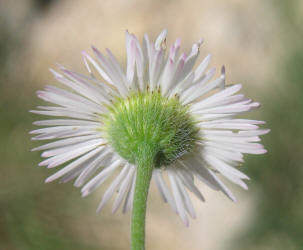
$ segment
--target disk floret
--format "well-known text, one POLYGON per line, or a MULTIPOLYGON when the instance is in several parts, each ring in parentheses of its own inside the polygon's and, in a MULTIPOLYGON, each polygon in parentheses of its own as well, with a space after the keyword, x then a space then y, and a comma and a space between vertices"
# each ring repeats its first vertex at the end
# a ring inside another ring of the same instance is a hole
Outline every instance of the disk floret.
POLYGON ((198 129, 193 118, 188 111, 189 107, 181 104, 177 97, 168 98, 163 96, 158 92, 144 92, 134 93, 126 98, 119 98, 114 101, 112 105, 108 107, 109 112, 103 118, 105 133, 109 142, 116 152, 130 163, 136 164, 144 154, 153 154, 154 167, 168 166, 183 155, 192 152, 195 144, 198 140, 198 129))

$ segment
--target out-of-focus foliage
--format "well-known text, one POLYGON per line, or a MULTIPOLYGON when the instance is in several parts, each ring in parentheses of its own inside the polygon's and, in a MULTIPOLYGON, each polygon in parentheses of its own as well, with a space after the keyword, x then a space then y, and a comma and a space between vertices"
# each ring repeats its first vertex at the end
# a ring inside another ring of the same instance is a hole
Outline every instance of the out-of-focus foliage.
MULTIPOLYGON (((8 72, 15 67, 10 60, 12 55, 21 52, 23 35, 22 30, 15 30, 5 18, 5 12, 2 8, 0 16, 0 118, 0 169, 1 173, 0 178, 0 250, 39 250, 68 249, 87 249, 91 250, 100 249, 94 242, 89 243, 77 238, 73 227, 82 225, 76 220, 80 213, 72 206, 71 201, 77 199, 72 189, 68 200, 63 199, 59 186, 54 187, 43 185, 43 172, 35 167, 39 160, 39 154, 30 153, 30 149, 35 145, 31 141, 28 133, 32 128, 32 116, 27 112, 35 106, 36 98, 30 82, 16 82, 12 76, 18 72, 8 72), (52 206, 61 203, 62 206, 52 206)), ((23 28, 28 24, 28 19, 23 24, 23 28)))
POLYGON ((258 188, 258 204, 256 208, 257 217, 249 227, 249 229, 240 235, 239 239, 234 242, 234 246, 230 249, 245 249, 269 249, 282 250, 286 249, 291 250, 303 249, 303 170, 302 166, 303 158, 303 59, 303 32, 302 25, 298 23, 299 18, 295 14, 298 1, 279 1, 277 8, 281 17, 281 33, 286 35, 279 37, 285 45, 284 49, 287 50, 284 57, 280 59, 275 72, 279 78, 279 83, 269 82, 264 84, 277 86, 271 90, 269 95, 263 96, 261 100, 265 107, 266 112, 262 114, 262 119, 267 120, 267 126, 271 129, 271 133, 265 138, 264 142, 269 151, 267 156, 251 158, 247 167, 253 180, 258 188))

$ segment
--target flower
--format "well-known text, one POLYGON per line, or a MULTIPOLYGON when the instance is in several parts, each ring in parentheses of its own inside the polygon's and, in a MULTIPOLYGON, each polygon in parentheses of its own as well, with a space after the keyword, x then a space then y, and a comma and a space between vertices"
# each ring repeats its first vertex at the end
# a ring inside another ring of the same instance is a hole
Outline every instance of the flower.
POLYGON ((38 121, 34 125, 46 127, 31 131, 34 140, 53 140, 32 150, 43 150, 42 157, 47 158, 38 165, 52 168, 65 164, 60 170, 46 179, 46 183, 59 179, 64 183, 76 178, 74 185, 81 188, 82 196, 90 194, 113 175, 117 174, 103 195, 98 211, 100 211, 117 190, 117 194, 112 209, 114 213, 123 203, 123 213, 132 207, 138 166, 150 158, 153 166, 152 175, 163 199, 181 218, 184 223, 188 225, 188 213, 192 218, 196 216, 188 191, 193 193, 204 202, 204 198, 195 184, 196 178, 211 188, 222 192, 234 201, 235 197, 219 178, 220 175, 247 190, 244 179, 250 179, 236 168, 243 162, 243 154, 262 154, 267 152, 259 142, 259 136, 268 133, 269 129, 258 129, 262 121, 243 119, 235 119, 234 116, 257 108, 260 104, 237 93, 241 88, 241 84, 225 85, 225 69, 223 65, 219 78, 213 80, 215 69, 206 70, 211 58, 210 54, 193 70, 202 40, 194 44, 190 52, 179 55, 180 42, 178 38, 165 55, 167 30, 163 30, 154 43, 145 34, 142 47, 135 36, 126 32, 127 69, 125 73, 110 50, 106 49, 107 57, 94 47, 92 48, 97 61, 84 51, 83 57, 89 76, 71 71, 59 65, 60 73, 50 69, 55 78, 67 88, 60 88, 53 86, 46 86, 44 90, 37 92, 38 97, 53 105, 40 107, 30 112, 42 115, 52 116, 63 118, 38 121), (163 176, 167 173, 170 186, 163 176))

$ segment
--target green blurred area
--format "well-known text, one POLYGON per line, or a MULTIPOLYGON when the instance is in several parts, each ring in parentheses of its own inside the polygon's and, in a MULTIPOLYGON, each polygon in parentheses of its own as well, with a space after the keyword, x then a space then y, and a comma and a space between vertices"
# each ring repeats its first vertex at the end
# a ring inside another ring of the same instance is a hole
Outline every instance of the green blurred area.
POLYGON ((303 167, 302 169, 303 156, 302 152, 303 146, 303 36, 303 29, 301 24, 296 21, 297 16, 295 15, 298 1, 277 1, 277 9, 281 18, 281 33, 286 35, 280 38, 285 46, 286 53, 277 65, 275 74, 278 74, 279 80, 278 84, 273 82, 267 83, 277 86, 270 91, 270 95, 260 95, 260 101, 267 108, 263 111, 261 119, 267 120, 267 125, 271 130, 271 134, 264 138, 263 142, 268 150, 268 154, 262 157, 256 157, 249 159, 247 166, 248 172, 256 184, 259 191, 259 199, 257 207, 257 217, 244 233, 239 236, 236 244, 230 249, 273 249, 278 250, 287 249, 292 250, 303 249, 303 167))
MULTIPOLYGON (((15 78, 12 72, 11 55, 19 52, 26 46, 23 42, 26 36, 26 29, 30 29, 31 22, 35 15, 42 16, 47 13, 47 9, 53 1, 33 1, 31 13, 24 20, 23 25, 25 29, 19 33, 7 23, 5 14, 0 16, 0 156, 1 165, 0 186, 0 249, 9 250, 98 249, 109 249, 109 247, 100 245, 100 242, 94 242, 79 236, 84 229, 90 227, 91 218, 88 218, 88 223, 83 230, 83 222, 79 217, 83 216, 84 206, 90 207, 81 198, 78 191, 71 185, 65 185, 62 191, 62 185, 56 184, 45 185, 43 181, 50 171, 37 167, 40 157, 38 153, 30 152, 30 149, 37 145, 31 141, 28 132, 33 128, 32 124, 34 117, 27 111, 39 104, 35 94, 37 87, 36 83, 21 77, 15 78), (81 204, 82 209, 77 209, 75 204, 81 204), (68 197, 61 193, 69 193, 68 197)), ((262 91, 253 93, 263 105, 262 111, 258 113, 260 119, 267 121, 267 127, 271 129, 271 133, 263 139, 264 145, 268 150, 268 154, 261 156, 248 157, 245 168, 256 187, 258 197, 256 209, 256 218, 235 239, 228 248, 230 249, 291 250, 303 249, 303 170, 302 166, 303 158, 302 150, 303 146, 303 35, 302 25, 298 23, 295 9, 299 1, 281 1, 274 1, 273 7, 280 17, 281 34, 285 34, 278 38, 285 44, 283 56, 275 65, 273 74, 275 78, 264 85, 273 86, 265 95, 262 91)))
POLYGON ((303 184, 302 180, 303 172, 302 164, 303 160, 302 148, 303 128, 303 84, 302 86, 303 73, 302 69, 303 63, 303 53, 302 48, 293 48, 290 52, 289 56, 285 59, 281 75, 281 80, 288 85, 286 89, 282 88, 275 89, 272 97, 265 97, 263 102, 267 107, 270 112, 263 114, 263 118, 271 129, 271 136, 264 139, 264 143, 269 151, 266 157, 255 158, 250 160, 247 167, 251 176, 258 186, 260 193, 260 199, 257 208, 258 217, 244 237, 245 241, 240 249, 244 246, 250 245, 250 249, 270 249, 268 248, 262 248, 262 245, 274 245, 271 249, 303 249, 303 184))

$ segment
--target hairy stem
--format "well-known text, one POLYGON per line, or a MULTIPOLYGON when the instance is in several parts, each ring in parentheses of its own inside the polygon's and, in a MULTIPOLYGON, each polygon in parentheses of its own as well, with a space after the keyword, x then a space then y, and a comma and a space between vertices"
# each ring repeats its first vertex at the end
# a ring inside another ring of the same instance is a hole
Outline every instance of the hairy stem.
POLYGON ((145 224, 147 201, 148 193, 154 165, 154 154, 151 149, 148 145, 145 144, 140 147, 140 152, 137 156, 137 168, 135 190, 133 203, 133 207, 131 223, 131 250, 145 250, 145 224))

